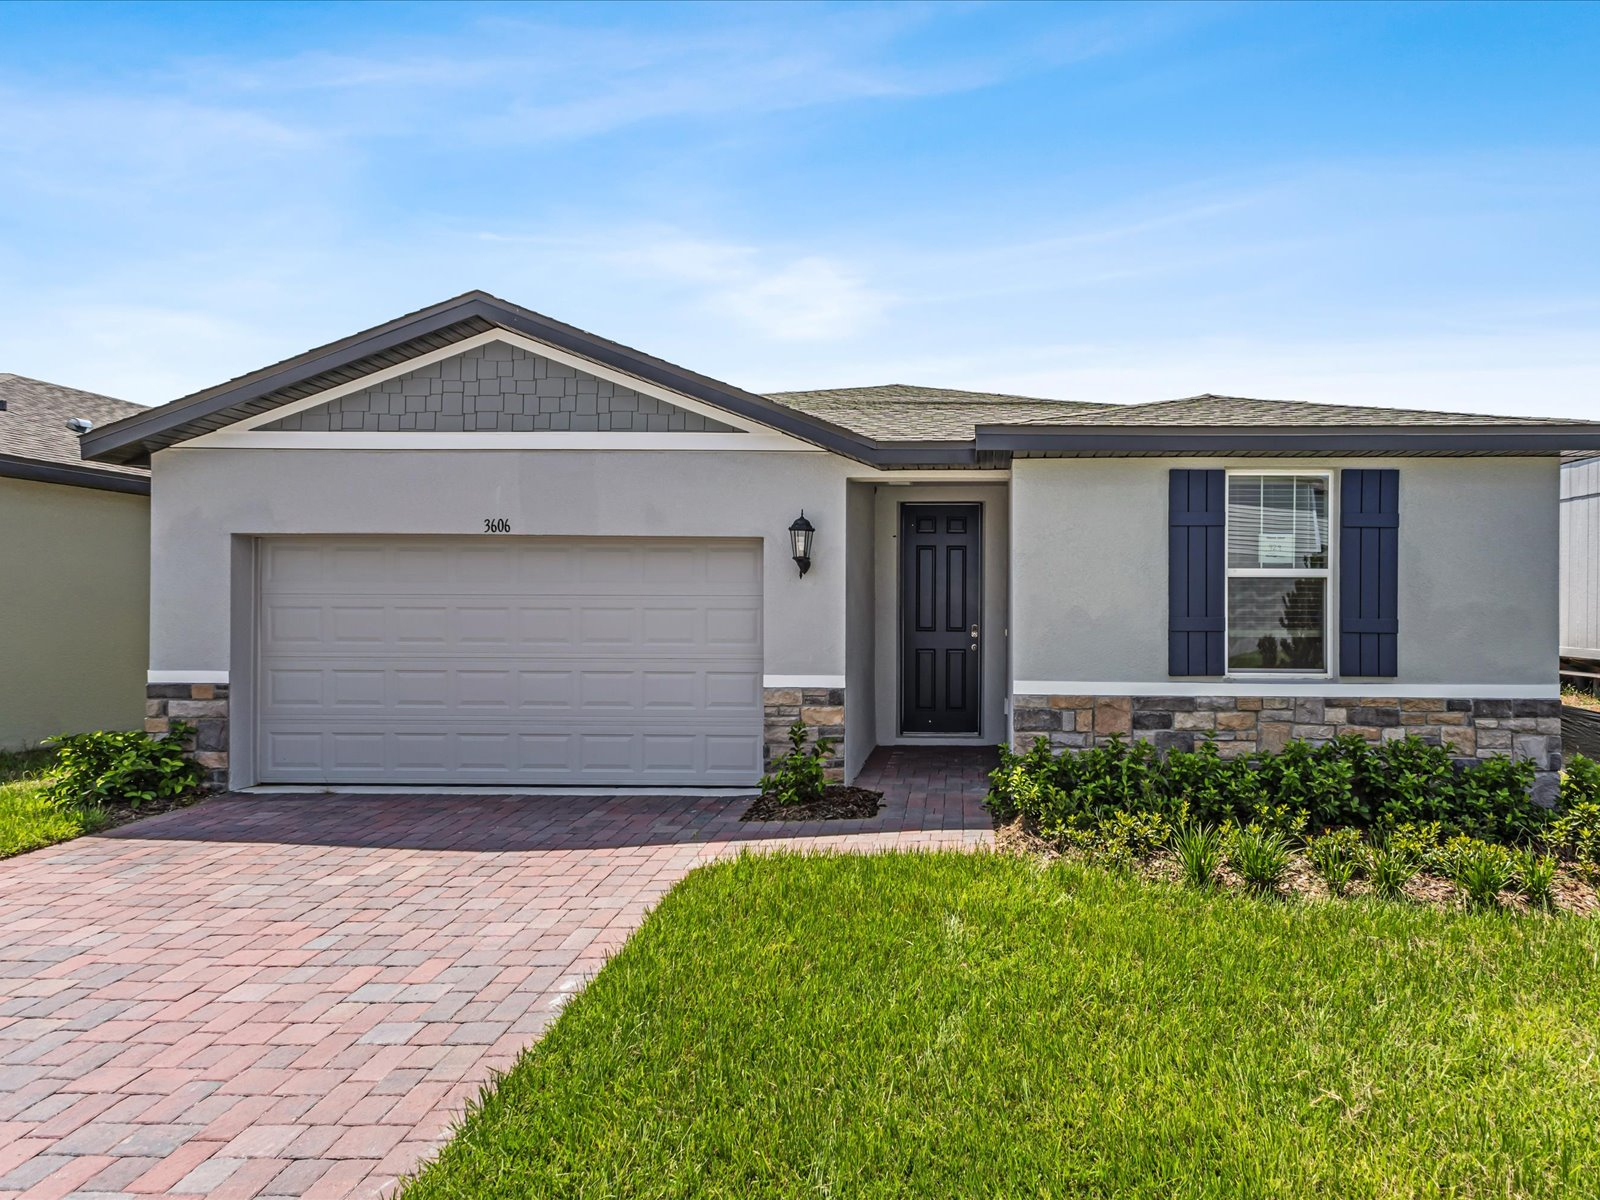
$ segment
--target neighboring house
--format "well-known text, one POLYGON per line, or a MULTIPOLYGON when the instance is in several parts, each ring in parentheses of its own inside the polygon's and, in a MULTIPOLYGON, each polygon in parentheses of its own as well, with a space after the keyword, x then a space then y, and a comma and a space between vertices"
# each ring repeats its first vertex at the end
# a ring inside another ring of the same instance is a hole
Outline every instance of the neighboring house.
POLYGON ((19 749, 64 732, 137 729, 143 721, 148 638, 149 560, 149 473, 141 467, 83 462, 79 428, 105 424, 144 410, 131 402, 0 372, 0 749, 19 749))
POLYGON ((1071 747, 1134 735, 1177 747, 1214 734, 1227 754, 1352 731, 1376 739, 1415 731, 1469 756, 1511 751, 1535 760, 1547 789, 1560 757, 1557 709, 1557 483, 1561 450, 1600 445, 1597 425, 1203 396, 1155 404, 1100 406, 924 388, 886 387, 754 395, 475 291, 91 433, 84 444, 93 460, 154 468, 151 715, 203 718, 207 766, 238 785, 751 786, 794 718, 843 737, 837 769, 852 776, 875 745, 1050 740, 1071 747), (806 571, 790 558, 807 524, 815 531, 806 571))
POLYGON ((1561 572, 1560 603, 1560 652, 1563 657, 1584 660, 1583 672, 1600 671, 1600 457, 1581 453, 1566 455, 1561 468, 1560 504, 1561 572))

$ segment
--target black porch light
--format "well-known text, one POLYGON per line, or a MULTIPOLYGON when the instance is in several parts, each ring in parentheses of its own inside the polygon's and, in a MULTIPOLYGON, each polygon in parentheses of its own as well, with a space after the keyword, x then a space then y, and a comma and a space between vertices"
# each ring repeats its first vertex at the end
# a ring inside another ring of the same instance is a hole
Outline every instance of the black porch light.
POLYGON ((806 519, 802 510, 800 515, 789 527, 792 555, 802 577, 811 567, 811 548, 815 530, 812 524, 806 519))

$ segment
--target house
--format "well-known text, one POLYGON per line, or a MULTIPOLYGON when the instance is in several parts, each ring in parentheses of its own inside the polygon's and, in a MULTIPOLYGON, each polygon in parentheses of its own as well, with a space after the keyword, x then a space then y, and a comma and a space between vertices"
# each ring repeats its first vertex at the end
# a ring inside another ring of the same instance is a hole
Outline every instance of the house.
POLYGON ((1561 577, 1560 600, 1560 656, 1576 660, 1575 669, 1591 674, 1600 671, 1600 456, 1575 451, 1564 456, 1561 471, 1560 498, 1561 577))
POLYGON ((1513 752, 1536 760, 1545 788, 1560 759, 1557 707, 1557 484, 1561 451, 1600 444, 1598 425, 1204 396, 1116 407, 904 386, 756 395, 475 291, 89 433, 87 458, 153 469, 151 720, 201 719, 207 767, 233 785, 749 788, 794 719, 841 738, 833 769, 850 778, 876 745, 1032 741, 1076 747, 1134 735, 1170 748, 1212 734, 1229 754, 1352 731, 1376 740, 1415 731, 1470 756, 1513 752))
POLYGON ((149 578, 149 473, 144 467, 84 462, 80 454, 80 430, 112 422, 144 409, 123 400, 0 372, 0 751, 32 747, 51 735, 87 730, 139 728, 143 719, 147 653, 149 578))

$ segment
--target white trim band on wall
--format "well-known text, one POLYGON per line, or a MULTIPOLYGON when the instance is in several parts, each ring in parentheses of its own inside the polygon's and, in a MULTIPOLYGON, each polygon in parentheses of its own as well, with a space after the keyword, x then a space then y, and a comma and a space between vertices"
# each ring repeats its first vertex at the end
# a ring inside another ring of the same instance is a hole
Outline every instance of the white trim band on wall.
POLYGON ((764 675, 763 686, 767 688, 816 688, 841 689, 846 686, 845 675, 764 675))
POLYGON ((1559 684, 1396 684, 1383 682, 1355 683, 1324 681, 1240 680, 1236 678, 1206 682, 1153 682, 1145 683, 1043 680, 1017 680, 1011 687, 1014 695, 1062 695, 1155 697, 1224 696, 1279 697, 1477 699, 1559 699, 1559 684))
POLYGON ((230 672, 210 670, 150 670, 147 674, 147 684, 228 684, 230 672))

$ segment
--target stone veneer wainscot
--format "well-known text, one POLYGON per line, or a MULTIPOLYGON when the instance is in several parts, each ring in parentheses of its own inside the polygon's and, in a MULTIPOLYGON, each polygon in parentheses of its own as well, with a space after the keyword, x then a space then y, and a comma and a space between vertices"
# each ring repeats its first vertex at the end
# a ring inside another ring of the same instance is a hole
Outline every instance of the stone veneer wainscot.
POLYGON ((205 783, 208 788, 225 789, 228 784, 228 723, 229 705, 227 684, 200 683, 147 684, 145 732, 156 735, 166 735, 172 721, 183 721, 195 727, 194 744, 195 758, 205 770, 205 783))
POLYGON ((774 759, 790 751, 788 731, 798 717, 808 728, 808 744, 814 744, 818 736, 836 739, 830 754, 824 761, 825 771, 830 780, 842 780, 844 773, 843 747, 845 694, 843 689, 795 688, 763 688, 764 723, 764 769, 769 770, 774 759))
POLYGON ((1538 773, 1534 787, 1535 799, 1553 801, 1562 761, 1559 700, 1304 697, 1018 695, 1014 697, 1013 745, 1025 750, 1043 735, 1056 749, 1079 749, 1105 744, 1112 736, 1149 740, 1159 749, 1191 750, 1208 737, 1215 738, 1220 754, 1230 757, 1279 750, 1294 738, 1320 744, 1342 734, 1355 734, 1375 743, 1415 734, 1430 743, 1449 746, 1459 762, 1501 755, 1533 760, 1538 773))

